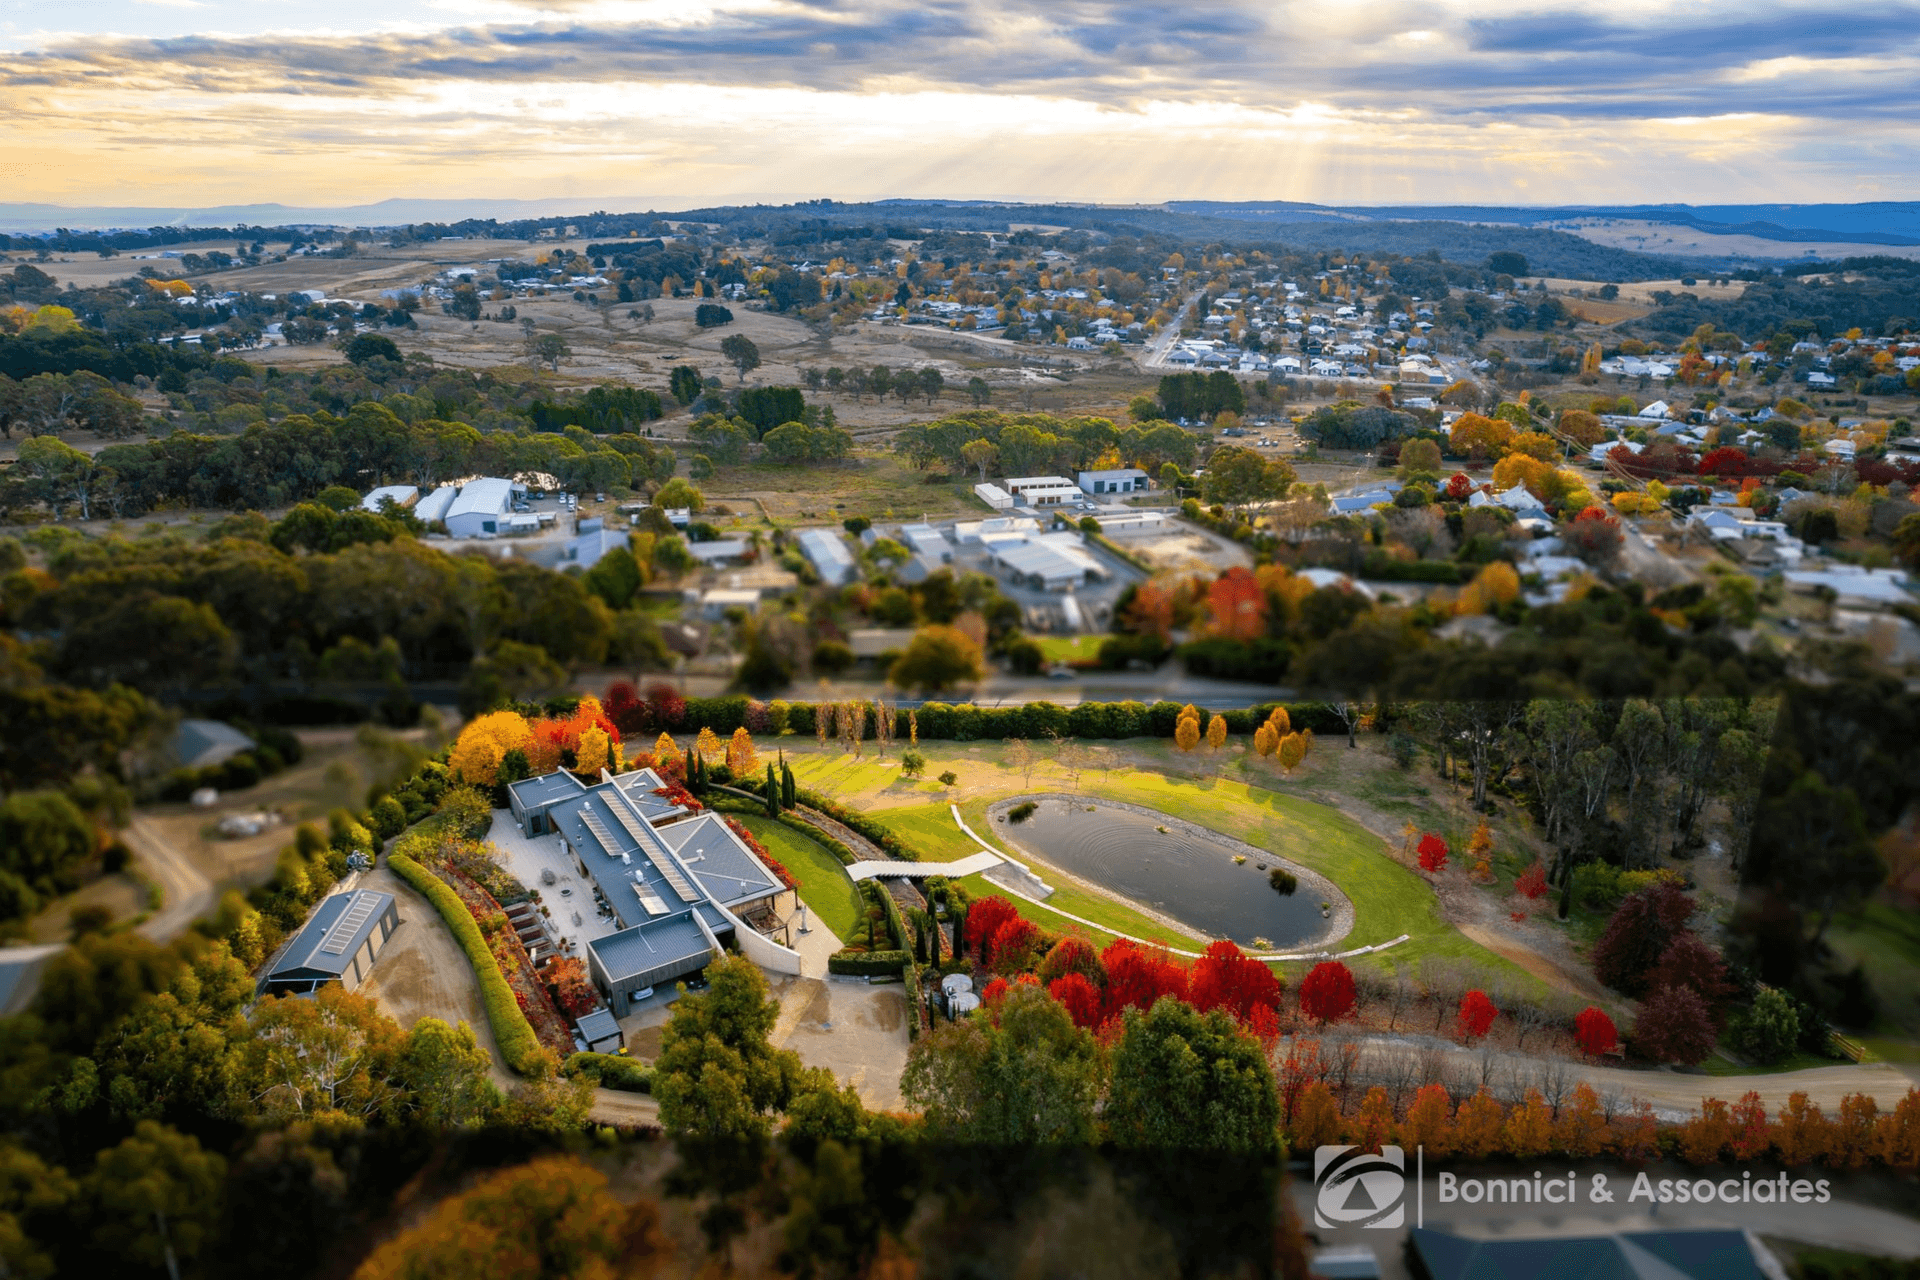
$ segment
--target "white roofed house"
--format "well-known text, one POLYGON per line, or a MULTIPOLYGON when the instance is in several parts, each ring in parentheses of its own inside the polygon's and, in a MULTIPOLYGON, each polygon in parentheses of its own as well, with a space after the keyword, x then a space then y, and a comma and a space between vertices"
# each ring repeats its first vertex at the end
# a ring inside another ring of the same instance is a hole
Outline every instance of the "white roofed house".
POLYGON ((853 580, 858 572, 852 555, 838 532, 827 528, 810 528, 798 531, 795 536, 801 550, 825 582, 834 585, 842 585, 853 580))

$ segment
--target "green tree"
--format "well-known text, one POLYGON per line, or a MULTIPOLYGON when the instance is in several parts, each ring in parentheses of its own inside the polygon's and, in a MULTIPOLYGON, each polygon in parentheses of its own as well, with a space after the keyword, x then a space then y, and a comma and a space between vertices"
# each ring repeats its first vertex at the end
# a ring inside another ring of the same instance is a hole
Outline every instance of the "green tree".
POLYGON ((654 495, 654 504, 664 509, 684 508, 694 513, 702 512, 706 505, 703 493, 696 487, 685 480, 677 477, 664 484, 654 495))
POLYGON ((115 1147, 101 1152, 85 1187, 97 1210, 93 1224, 95 1242, 129 1262, 147 1268, 164 1265, 172 1280, 179 1280, 182 1260, 193 1261, 215 1232, 222 1212, 225 1162, 219 1155, 204 1151, 195 1138, 149 1120, 140 1122, 134 1133, 115 1147))
POLYGON ((561 360, 571 357, 572 351, 564 336, 557 333, 548 333, 530 337, 527 346, 528 355, 538 363, 546 364, 555 373, 561 360))
POLYGON ((471 663, 459 689, 459 702, 463 715, 472 716, 511 701, 542 700, 563 690, 567 681, 566 669, 552 659, 542 646, 503 639, 471 663))
POLYGON ((79 506, 82 519, 90 519, 90 482, 94 463, 88 455, 52 435, 39 435, 22 442, 16 454, 16 471, 29 479, 32 495, 54 509, 71 502, 79 506))
POLYGON ((989 470, 999 461, 1000 453, 998 446, 991 441, 981 437, 962 446, 961 455, 966 464, 977 469, 982 482, 987 481, 989 470))
POLYGON ((898 687, 939 691, 961 683, 979 679, 983 672, 983 662, 980 647, 971 637, 951 626, 933 625, 921 629, 893 665, 889 676, 898 687))
POLYGON ((1227 446, 1215 450, 1208 460, 1202 493, 1207 502, 1236 507, 1259 505, 1283 498, 1296 476, 1288 463, 1266 458, 1255 450, 1234 446, 1227 446))
POLYGON ((704 379, 695 367, 682 365, 672 369, 669 379, 669 390, 675 401, 683 406, 689 405, 701 396, 704 386, 704 379))
POLYGON ((56 1274, 55 1259, 38 1241, 54 1238, 51 1234, 30 1230, 34 1218, 59 1214, 75 1197, 78 1186, 62 1167, 48 1165, 32 1153, 10 1143, 0 1143, 0 1274, 37 1280, 56 1274))
POLYGON ((921 1037, 911 1046, 901 1085, 904 1096, 922 1110, 930 1137, 941 1140, 1019 1147, 1053 1143, 1085 1144, 1093 1140, 1102 1073, 1099 1050, 1089 1031, 1075 1027, 1067 1010, 1038 987, 1015 985, 992 1013, 982 1011, 921 1037))
POLYGON ((1780 1061, 1795 1049, 1801 1033, 1799 1014, 1794 1002, 1784 993, 1770 987, 1763 987, 1744 1013, 1736 1019, 1733 1036, 1741 1051, 1756 1062, 1770 1064, 1780 1061))
POLYGON ((721 352, 736 368, 739 381, 743 382, 746 374, 761 365, 761 357, 757 346, 746 335, 737 333, 728 336, 721 342, 721 352))
POLYGON ((0 801, 0 871, 11 891, 0 891, 0 914, 25 914, 36 908, 40 898, 54 897, 79 886, 86 865, 96 851, 98 840, 93 825, 65 794, 51 790, 17 792, 0 801))
POLYGON ((490 1077, 491 1058, 478 1042, 471 1027, 463 1021, 452 1027, 437 1018, 421 1018, 409 1032, 399 1060, 399 1075, 408 1091, 407 1108, 431 1127, 442 1130, 486 1119, 497 1111, 502 1100, 490 1077))
POLYGON ((983 407, 992 400, 992 388, 983 377, 976 375, 969 379, 966 388, 967 394, 976 408, 983 407))
POLYGON ((712 1139, 764 1138, 771 1130, 770 1115, 785 1109, 796 1094, 820 1083, 805 1071, 793 1050, 774 1050, 767 1041, 779 1013, 779 1003, 769 998, 765 979, 758 967, 740 956, 714 961, 705 971, 709 986, 705 992, 687 994, 674 1004, 655 1066, 654 1094, 660 1101, 662 1123, 670 1134, 712 1139))
POLYGON ((1189 1149, 1259 1155, 1276 1149, 1280 1118, 1272 1074, 1261 1046, 1218 1009, 1202 1014, 1180 1001, 1164 997, 1145 1013, 1127 1010, 1121 1040, 1113 1055, 1111 1088, 1103 1117, 1111 1139, 1120 1146, 1153 1149, 1189 1149))

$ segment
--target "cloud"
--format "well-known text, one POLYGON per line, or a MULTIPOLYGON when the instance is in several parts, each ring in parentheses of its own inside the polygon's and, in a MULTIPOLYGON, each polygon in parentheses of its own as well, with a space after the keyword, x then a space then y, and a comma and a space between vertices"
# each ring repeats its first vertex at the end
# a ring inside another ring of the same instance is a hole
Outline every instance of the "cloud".
POLYGON ((1603 6, 1348 0, 1236 0, 1204 6, 1071 0, 1040 7, 974 0, 428 0, 437 22, 351 35, 65 37, 0 57, 0 155, 39 153, 57 136, 80 158, 158 145, 356 158, 366 175, 394 156, 424 172, 478 173, 491 147, 555 166, 625 165, 688 189, 773 190, 843 193, 846 162, 892 164, 863 182, 979 183, 1017 174, 1035 196, 1154 198, 1195 194, 1183 182, 1205 182, 1209 194, 1361 199, 1513 198, 1504 184, 1527 181, 1535 199, 1620 198, 1619 180, 1672 199, 1667 176, 1772 194, 1870 171, 1878 184, 1917 184, 1910 162, 1920 138, 1920 9, 1888 4, 1847 14, 1709 0, 1681 12, 1635 0, 1603 6), (1585 185, 1549 195, 1540 186, 1557 180, 1585 185))

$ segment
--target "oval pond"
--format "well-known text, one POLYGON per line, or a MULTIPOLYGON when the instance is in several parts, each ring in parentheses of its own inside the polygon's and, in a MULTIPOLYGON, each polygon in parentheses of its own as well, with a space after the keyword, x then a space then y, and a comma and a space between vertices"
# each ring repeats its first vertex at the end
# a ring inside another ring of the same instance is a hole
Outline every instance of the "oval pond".
POLYGON ((1269 885, 1267 871, 1257 870, 1258 857, 1238 866, 1232 860, 1236 851, 1225 843, 1192 835, 1153 816, 1107 806, 1046 798, 1024 822, 996 821, 995 828, 1039 859, 1140 903, 1210 936, 1230 939, 1245 948, 1256 947, 1258 938, 1279 949, 1317 937, 1328 925, 1320 913, 1318 896, 1304 881, 1293 896, 1283 897, 1269 885))

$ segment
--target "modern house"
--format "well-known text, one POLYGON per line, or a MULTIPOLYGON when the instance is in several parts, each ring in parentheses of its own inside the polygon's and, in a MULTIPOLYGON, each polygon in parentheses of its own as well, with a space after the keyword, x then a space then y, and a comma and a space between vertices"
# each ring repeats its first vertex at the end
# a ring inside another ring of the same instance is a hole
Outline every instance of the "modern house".
POLYGON ((1077 472, 1077 486, 1088 495, 1126 494, 1145 491, 1150 487, 1146 471, 1138 468, 1118 468, 1077 472))
POLYGON ((368 889, 334 894, 322 900, 305 925, 270 967, 262 983, 263 995, 309 995, 331 982, 340 982, 349 992, 359 987, 369 975, 375 960, 400 923, 394 896, 368 889))
POLYGON ((736 950, 764 968, 797 975, 801 960, 783 941, 798 898, 716 814, 689 812, 660 793, 666 784, 648 768, 615 777, 603 769, 600 783, 590 787, 562 771, 510 785, 512 809, 527 835, 557 833, 575 867, 594 885, 616 930, 586 943, 588 971, 618 1017, 630 1012, 660 986, 693 976, 724 951, 736 950))

